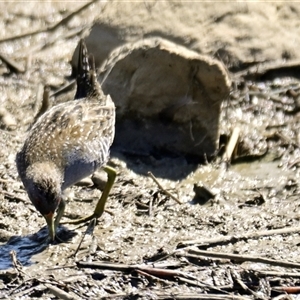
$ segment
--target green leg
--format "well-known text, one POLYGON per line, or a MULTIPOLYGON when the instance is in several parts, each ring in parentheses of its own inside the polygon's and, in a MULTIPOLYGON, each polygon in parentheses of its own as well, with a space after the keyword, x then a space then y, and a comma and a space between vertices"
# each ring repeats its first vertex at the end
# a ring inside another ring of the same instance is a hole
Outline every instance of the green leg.
POLYGON ((108 196, 115 181, 116 177, 116 170, 106 165, 103 169, 107 174, 108 179, 104 189, 100 198, 97 204, 93 214, 89 216, 77 220, 64 222, 61 224, 78 224, 86 222, 91 220, 95 218, 96 219, 100 218, 104 212, 105 204, 107 200, 108 196))
POLYGON ((104 171, 107 173, 108 179, 102 194, 101 197, 98 202, 94 211, 93 217, 90 219, 95 218, 97 219, 101 217, 104 211, 105 205, 110 192, 113 185, 115 181, 116 177, 116 170, 108 166, 106 166, 105 168, 104 166, 104 171))
POLYGON ((57 211, 57 215, 55 220, 54 222, 54 218, 53 213, 49 213, 48 215, 44 215, 45 219, 47 223, 49 234, 47 240, 49 239, 51 242, 55 240, 56 239, 60 241, 61 241, 56 235, 56 230, 59 224, 59 222, 61 218, 63 215, 65 208, 65 203, 63 199, 61 199, 57 211))

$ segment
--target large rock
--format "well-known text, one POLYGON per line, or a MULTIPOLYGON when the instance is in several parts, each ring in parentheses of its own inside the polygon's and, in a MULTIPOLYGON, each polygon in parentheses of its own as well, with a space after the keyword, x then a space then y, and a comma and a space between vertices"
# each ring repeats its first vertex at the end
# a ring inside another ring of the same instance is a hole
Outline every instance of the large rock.
POLYGON ((191 1, 187 3, 183 1, 157 1, 149 2, 145 1, 111 2, 106 7, 104 11, 100 13, 98 20, 91 30, 90 34, 87 38, 87 45, 92 53, 98 53, 97 60, 100 64, 105 58, 108 50, 113 50, 116 44, 136 41, 146 38, 157 36, 167 39, 202 54, 218 57, 233 71, 254 63, 277 60, 300 59, 300 53, 297 49, 300 42, 299 28, 300 24, 300 3, 284 1, 279 2, 253 1, 241 1, 231 0, 226 2, 214 1, 191 1))
POLYGON ((162 153, 189 154, 199 156, 205 155, 210 156, 214 154, 218 146, 219 132, 219 122, 221 103, 229 94, 230 86, 230 81, 224 68, 220 62, 209 57, 204 56, 168 41, 158 38, 151 38, 122 46, 114 51, 103 65, 101 72, 102 86, 105 93, 110 94, 117 107, 117 120, 114 147, 129 152, 144 154, 162 153))

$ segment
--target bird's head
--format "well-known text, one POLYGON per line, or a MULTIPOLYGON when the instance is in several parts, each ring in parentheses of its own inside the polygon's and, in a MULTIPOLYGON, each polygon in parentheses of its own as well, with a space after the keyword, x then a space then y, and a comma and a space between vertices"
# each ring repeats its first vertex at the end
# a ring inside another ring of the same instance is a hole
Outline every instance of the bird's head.
POLYGON ((54 220, 54 215, 60 203, 62 197, 61 186, 61 177, 59 172, 54 168, 49 168, 48 165, 39 164, 31 166, 27 170, 26 179, 24 183, 26 189, 29 197, 31 201, 39 212, 43 215, 48 225, 49 235, 52 241, 55 238, 56 228, 54 220))

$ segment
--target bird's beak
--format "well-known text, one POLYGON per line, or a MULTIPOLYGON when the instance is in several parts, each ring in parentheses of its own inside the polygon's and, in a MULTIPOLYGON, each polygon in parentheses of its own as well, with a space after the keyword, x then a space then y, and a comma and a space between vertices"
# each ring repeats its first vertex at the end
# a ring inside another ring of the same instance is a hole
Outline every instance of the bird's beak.
POLYGON ((48 226, 49 236, 52 242, 55 238, 55 232, 54 217, 54 213, 50 212, 49 214, 45 215, 44 216, 44 217, 46 221, 48 226))

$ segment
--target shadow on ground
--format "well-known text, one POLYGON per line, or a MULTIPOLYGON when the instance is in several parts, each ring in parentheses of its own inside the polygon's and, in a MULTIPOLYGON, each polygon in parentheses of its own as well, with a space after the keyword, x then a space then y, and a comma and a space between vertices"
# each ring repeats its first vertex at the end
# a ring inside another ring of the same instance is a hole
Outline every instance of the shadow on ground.
MULTIPOLYGON (((41 228, 37 233, 25 236, 12 236, 7 243, 0 246, 0 270, 5 270, 10 268, 13 266, 12 259, 12 251, 16 252, 16 257, 20 264, 24 266, 28 266, 34 264, 31 260, 33 256, 44 251, 49 245, 49 241, 47 239, 48 234, 48 230, 46 226, 41 228)), ((63 226, 58 227, 58 236, 63 242, 67 242, 71 240, 76 234, 75 232, 70 230, 63 226)), ((56 241, 53 243, 59 244, 60 242, 56 241)))

